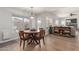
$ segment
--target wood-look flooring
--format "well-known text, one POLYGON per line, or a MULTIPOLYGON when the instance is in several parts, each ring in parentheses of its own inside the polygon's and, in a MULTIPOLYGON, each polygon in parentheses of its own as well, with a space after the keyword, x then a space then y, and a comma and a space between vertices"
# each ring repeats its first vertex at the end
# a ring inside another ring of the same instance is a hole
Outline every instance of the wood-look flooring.
POLYGON ((75 51, 79 51, 79 38, 77 34, 77 37, 73 38, 75 37, 71 38, 65 37, 53 35, 49 35, 45 37, 45 46, 42 41, 41 39, 41 47, 40 49, 39 45, 32 44, 27 46, 27 43, 25 49, 23 50, 22 47, 19 46, 19 38, 17 41, 17 39, 13 41, 8 42, 3 44, 0 44, 0 51, 75 51))

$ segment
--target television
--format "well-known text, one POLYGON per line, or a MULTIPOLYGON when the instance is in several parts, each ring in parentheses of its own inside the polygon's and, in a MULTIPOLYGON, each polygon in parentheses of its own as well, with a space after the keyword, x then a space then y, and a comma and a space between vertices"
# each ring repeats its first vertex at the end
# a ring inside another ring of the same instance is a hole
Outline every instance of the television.
POLYGON ((69 26, 76 26, 77 24, 77 19, 75 18, 71 19, 66 19, 66 25, 69 26))
POLYGON ((71 19, 71 23, 77 23, 77 19, 75 18, 76 19, 71 19))
POLYGON ((77 23, 77 19, 75 18, 71 19, 67 19, 67 22, 73 23, 77 23))

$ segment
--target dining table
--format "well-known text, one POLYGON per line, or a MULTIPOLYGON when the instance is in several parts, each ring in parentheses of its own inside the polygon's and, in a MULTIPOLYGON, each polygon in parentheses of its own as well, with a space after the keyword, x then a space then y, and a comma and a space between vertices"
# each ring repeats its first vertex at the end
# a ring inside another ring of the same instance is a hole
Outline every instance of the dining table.
POLYGON ((33 43, 31 42, 36 42, 34 43, 38 44, 36 37, 36 34, 40 33, 40 30, 33 30, 35 31, 29 30, 24 30, 24 33, 29 35, 31 38, 30 42, 27 44, 33 43))

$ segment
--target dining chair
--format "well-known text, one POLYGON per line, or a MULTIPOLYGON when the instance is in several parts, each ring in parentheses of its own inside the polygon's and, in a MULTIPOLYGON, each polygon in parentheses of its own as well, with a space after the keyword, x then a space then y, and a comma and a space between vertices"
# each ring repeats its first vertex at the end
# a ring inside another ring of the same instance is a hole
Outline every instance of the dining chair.
POLYGON ((42 39, 43 41, 44 46, 45 44, 45 39, 44 41, 45 34, 45 30, 44 29, 40 29, 40 32, 36 35, 36 39, 40 42, 39 43, 40 48, 41 46, 40 40, 42 39))
POLYGON ((71 28, 69 27, 65 27, 63 33, 64 35, 69 34, 67 35, 71 36, 71 28))
POLYGON ((59 34, 60 32, 60 28, 58 27, 54 27, 54 33, 55 33, 59 34))
POLYGON ((26 37, 24 33, 24 31, 19 31, 20 43, 20 47, 23 41, 23 50, 25 46, 25 41, 27 40, 28 42, 29 37, 28 36, 26 37))
POLYGON ((25 28, 25 30, 30 30, 30 28, 25 28))
POLYGON ((31 31, 36 31, 36 29, 31 29, 31 31))
POLYGON ((45 30, 44 29, 40 29, 40 36, 42 40, 43 38, 43 42, 45 45, 45 39, 44 41, 45 34, 45 30))

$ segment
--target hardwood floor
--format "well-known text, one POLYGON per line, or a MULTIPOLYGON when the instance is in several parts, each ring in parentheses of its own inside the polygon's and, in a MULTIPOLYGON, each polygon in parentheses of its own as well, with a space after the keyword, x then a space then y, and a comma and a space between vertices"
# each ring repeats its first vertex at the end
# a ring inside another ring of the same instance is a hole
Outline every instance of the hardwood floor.
MULTIPOLYGON (((39 45, 36 45, 32 44, 25 47, 24 51, 74 51, 79 51, 79 36, 78 38, 79 35, 76 36, 78 37, 74 38, 71 38, 59 36, 53 35, 47 35, 49 36, 45 37, 45 46, 42 41, 41 39, 41 47, 40 49, 39 45)), ((23 51, 22 49, 23 48, 19 46, 19 40, 14 40, 16 41, 11 41, 4 44, 0 44, 0 51, 23 51)))

